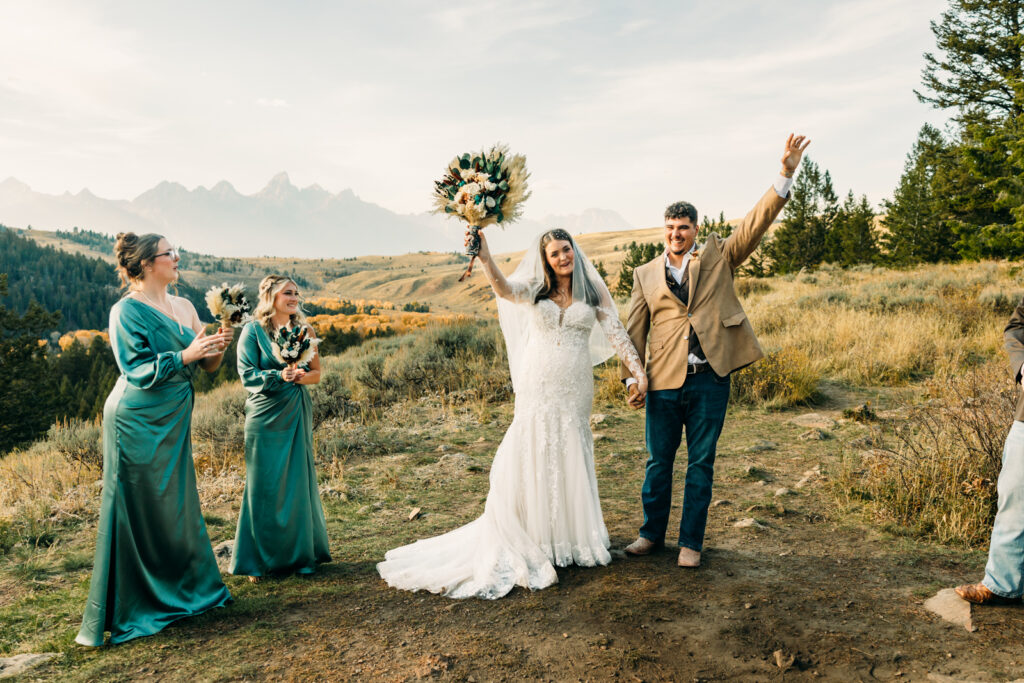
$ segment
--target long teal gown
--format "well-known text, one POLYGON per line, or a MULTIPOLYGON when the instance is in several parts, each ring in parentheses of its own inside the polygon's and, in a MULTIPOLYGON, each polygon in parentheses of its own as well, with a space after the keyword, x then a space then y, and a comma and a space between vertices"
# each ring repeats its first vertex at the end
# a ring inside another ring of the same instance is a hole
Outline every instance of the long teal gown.
POLYGON ((251 321, 244 327, 240 336, 237 355, 238 374, 249 395, 246 402, 245 440, 246 484, 237 529, 231 568, 233 574, 263 576, 272 573, 312 574, 317 564, 331 560, 323 510, 319 496, 312 441, 312 403, 307 386, 281 380, 281 372, 286 366, 273 357, 271 338, 261 325, 251 321))
POLYGON ((231 602, 231 596, 222 581, 200 509, 191 444, 191 421, 194 399, 192 380, 196 365, 184 366, 181 352, 190 344, 196 333, 153 308, 131 298, 123 298, 111 308, 109 327, 111 346, 121 373, 105 404, 103 423, 103 485, 98 534, 89 596, 77 642, 89 646, 101 646, 107 630, 112 644, 158 633, 169 623, 231 602))

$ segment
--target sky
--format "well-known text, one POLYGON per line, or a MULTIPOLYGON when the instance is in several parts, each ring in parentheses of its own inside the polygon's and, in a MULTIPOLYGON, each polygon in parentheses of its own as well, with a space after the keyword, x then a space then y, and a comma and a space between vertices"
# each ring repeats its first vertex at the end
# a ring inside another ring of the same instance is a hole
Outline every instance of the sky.
POLYGON ((88 190, 104 198, 131 199, 163 180, 210 187, 224 178, 249 195, 282 170, 299 186, 317 184, 334 193, 348 188, 361 198, 404 214, 429 210, 432 182, 453 155, 502 141, 527 157, 533 195, 526 207, 527 218, 576 213, 592 207, 615 210, 636 227, 658 225, 665 205, 685 198, 703 213, 741 216, 769 186, 777 173, 785 135, 795 130, 813 139, 808 154, 832 175, 837 191, 864 194, 875 204, 891 195, 921 124, 943 124, 948 115, 916 101, 924 52, 935 49, 929 25, 947 6, 940 0, 663 1, 457 2, 237 2, 56 1, 0 4, 0 179, 12 176, 45 193, 88 190))

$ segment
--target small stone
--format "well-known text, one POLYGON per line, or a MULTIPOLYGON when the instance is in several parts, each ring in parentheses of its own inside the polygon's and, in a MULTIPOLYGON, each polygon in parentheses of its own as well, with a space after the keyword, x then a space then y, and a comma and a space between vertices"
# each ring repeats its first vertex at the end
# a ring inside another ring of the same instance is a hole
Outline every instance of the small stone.
POLYGON ((482 443, 486 441, 486 438, 482 436, 476 440, 476 443, 482 443))
POLYGON ((712 503, 712 507, 717 507, 727 505, 731 505, 732 501, 725 499, 718 499, 712 503))
POLYGON ((413 521, 421 516, 421 507, 414 507, 408 515, 408 521, 413 521))
POLYGON ((734 523, 733 527, 740 528, 751 528, 757 530, 762 530, 767 529, 767 527, 753 518, 744 518, 734 523))
POLYGON ((381 510, 384 506, 384 502, 380 501, 376 502, 372 504, 372 509, 376 511, 381 510))
POLYGON ((780 497, 792 494, 793 493, 790 489, 783 487, 777 489, 774 493, 774 497, 780 497))
POLYGON ((229 569, 233 552, 234 540, 228 540, 220 543, 213 547, 213 550, 217 564, 222 572, 227 572, 229 569))
POLYGON ((593 413, 590 418, 590 422, 591 426, 595 426, 602 423, 607 419, 607 415, 600 413, 593 413))
POLYGON ((744 608, 748 610, 753 608, 754 606, 752 603, 748 602, 744 604, 744 608))
POLYGON ((792 554, 792 550, 786 550, 784 551, 779 553, 779 557, 784 557, 788 556, 792 554))
POLYGON ((607 439, 607 436, 604 434, 595 433, 594 435, 593 433, 593 441, 596 443, 607 439))
POLYGON ((755 453, 777 449, 778 445, 774 442, 765 440, 759 440, 747 448, 745 452, 751 453, 755 453))
POLYGON ((446 464, 462 464, 466 461, 468 457, 465 453, 458 452, 456 453, 446 453, 439 458, 438 462, 446 464))
POLYGON ((828 432, 819 428, 815 428, 799 435, 798 439, 805 441, 816 440, 820 441, 830 439, 832 435, 828 432))
POLYGON ((450 446, 446 445, 441 445, 437 447, 436 451, 444 453, 450 450, 450 446))
POLYGON ((569 634, 564 632, 563 631, 562 636, 565 640, 566 639, 570 636, 567 635, 569 634))
POLYGON ((760 486, 766 486, 767 484, 764 480, 760 480, 756 482, 755 481, 755 485, 760 486))

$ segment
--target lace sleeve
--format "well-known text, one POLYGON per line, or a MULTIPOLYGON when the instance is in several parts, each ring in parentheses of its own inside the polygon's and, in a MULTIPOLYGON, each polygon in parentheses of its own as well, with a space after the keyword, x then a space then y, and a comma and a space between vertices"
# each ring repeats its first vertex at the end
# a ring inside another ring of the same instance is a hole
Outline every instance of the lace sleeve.
POLYGON ((535 287, 531 287, 529 283, 513 280, 506 280, 506 290, 498 295, 503 298, 516 304, 527 303, 532 304, 535 294, 535 287))
POLYGON ((609 307, 602 307, 597 309, 596 314, 599 322, 612 347, 622 362, 629 370, 632 376, 638 380, 646 375, 643 365, 635 348, 618 316, 613 304, 609 307))

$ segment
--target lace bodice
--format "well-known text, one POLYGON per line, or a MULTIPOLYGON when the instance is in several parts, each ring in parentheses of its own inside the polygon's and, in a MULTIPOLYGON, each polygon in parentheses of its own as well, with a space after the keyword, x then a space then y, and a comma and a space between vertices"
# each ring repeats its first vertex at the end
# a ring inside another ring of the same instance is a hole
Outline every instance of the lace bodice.
POLYGON ((568 347, 585 354, 595 322, 599 323, 616 354, 636 379, 644 375, 644 370, 638 354, 618 316, 613 303, 608 302, 608 306, 599 308, 578 301, 563 309, 552 300, 544 298, 534 304, 525 298, 529 292, 525 285, 509 283, 513 293, 509 298, 521 305, 531 306, 531 346, 541 343, 550 347, 561 348, 568 347))

